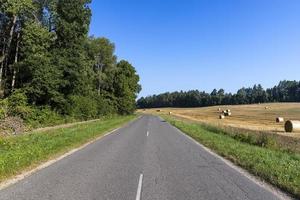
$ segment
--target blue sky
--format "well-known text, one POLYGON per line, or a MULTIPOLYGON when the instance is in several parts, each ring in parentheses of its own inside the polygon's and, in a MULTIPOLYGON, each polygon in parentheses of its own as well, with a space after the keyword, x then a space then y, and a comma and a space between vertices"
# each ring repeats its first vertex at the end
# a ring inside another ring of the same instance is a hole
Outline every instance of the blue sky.
POLYGON ((131 62, 136 68, 140 76, 143 89, 139 96, 144 96, 168 91, 196 89, 210 91, 215 88, 222 88, 229 92, 234 92, 244 86, 251 86, 256 83, 260 83, 265 87, 270 87, 285 79, 292 80, 300 80, 300 0, 93 0, 91 6, 93 13, 90 34, 100 37, 106 37, 115 43, 118 59, 125 59, 131 62))

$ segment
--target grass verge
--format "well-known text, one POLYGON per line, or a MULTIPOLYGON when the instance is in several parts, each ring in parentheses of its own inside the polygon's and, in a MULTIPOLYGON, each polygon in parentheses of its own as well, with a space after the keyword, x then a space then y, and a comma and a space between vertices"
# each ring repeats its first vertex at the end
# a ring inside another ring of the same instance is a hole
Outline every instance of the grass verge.
POLYGON ((44 132, 36 132, 18 136, 0 138, 0 182, 19 173, 24 170, 31 168, 49 159, 64 153, 98 137, 109 131, 110 131, 132 120, 137 116, 132 115, 130 116, 120 116, 108 118, 84 124, 78 124, 71 127, 57 129, 44 132))
POLYGON ((209 130, 201 124, 183 121, 167 116, 162 117, 176 127, 202 144, 213 150, 220 155, 230 160, 255 175, 260 177, 270 183, 293 195, 298 198, 300 198, 300 154, 262 147, 245 142, 218 131, 217 129, 213 130, 214 129, 209 130))

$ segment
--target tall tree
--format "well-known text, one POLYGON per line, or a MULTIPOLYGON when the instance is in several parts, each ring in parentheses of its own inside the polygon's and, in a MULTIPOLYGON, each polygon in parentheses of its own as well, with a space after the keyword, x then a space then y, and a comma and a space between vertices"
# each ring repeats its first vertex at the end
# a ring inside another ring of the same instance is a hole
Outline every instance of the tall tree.
POLYGON ((113 73, 113 68, 116 66, 117 58, 114 53, 115 49, 115 45, 112 43, 106 38, 98 38, 90 37, 88 41, 87 49, 90 59, 93 60, 94 70, 96 75, 95 80, 96 81, 95 86, 99 95, 101 94, 101 90, 105 90, 109 87, 107 79, 108 79, 107 73, 113 73))
POLYGON ((22 85, 21 86, 25 88, 27 94, 31 102, 37 105, 50 105, 54 106, 58 104, 62 101, 62 96, 59 92, 59 84, 62 77, 62 73, 57 67, 52 64, 55 56, 50 53, 50 49, 54 39, 54 33, 49 32, 46 27, 42 26, 42 24, 33 21, 26 23, 23 31, 22 48, 23 59, 20 64, 22 85))
POLYGON ((4 36, 3 41, 4 41, 2 49, 2 55, 0 58, 0 87, 4 86, 3 85, 3 79, 10 79, 11 83, 10 86, 12 90, 15 86, 15 82, 17 70, 16 68, 19 56, 20 46, 19 47, 20 42, 22 26, 25 20, 29 18, 35 18, 36 16, 35 10, 35 6, 32 0, 0 0, 0 13, 3 15, 7 25, 4 25, 4 36), (5 71, 5 77, 3 77, 3 71, 5 71), (10 73, 10 78, 6 77, 10 73))
POLYGON ((58 0, 57 7, 57 15, 55 31, 57 36, 54 53, 57 57, 55 65, 59 67, 63 74, 63 79, 60 85, 61 92, 67 96, 73 94, 88 95, 92 88, 92 81, 91 77, 93 76, 91 62, 88 60, 86 52, 83 50, 89 27, 91 12, 88 5, 91 1, 87 0, 76 1, 70 0, 58 0))
POLYGON ((120 114, 128 114, 132 113, 135 109, 135 100, 137 96, 141 89, 141 87, 138 82, 139 82, 139 77, 136 73, 136 72, 133 66, 128 62, 124 60, 121 60, 117 65, 117 70, 115 74, 114 87, 115 85, 115 91, 114 93, 117 98, 118 106, 118 110, 120 114))

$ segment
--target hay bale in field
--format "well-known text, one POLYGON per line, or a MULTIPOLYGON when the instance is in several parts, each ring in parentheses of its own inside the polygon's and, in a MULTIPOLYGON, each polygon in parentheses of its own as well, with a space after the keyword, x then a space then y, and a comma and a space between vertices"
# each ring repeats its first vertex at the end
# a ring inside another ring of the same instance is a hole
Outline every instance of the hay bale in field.
POLYGON ((230 112, 226 112, 225 111, 224 116, 231 116, 233 114, 230 112))
POLYGON ((156 110, 157 112, 161 112, 161 110, 156 110))
POLYGON ((282 117, 277 117, 276 120, 277 124, 278 123, 284 122, 284 118, 282 117))
POLYGON ((173 114, 171 113, 173 112, 169 112, 169 115, 173 114))
POLYGON ((229 113, 232 111, 229 109, 225 110, 229 113))
POLYGON ((267 107, 266 105, 265 109, 269 109, 268 105, 267 107))
POLYGON ((286 120, 285 127, 285 131, 288 132, 300 132, 300 121, 294 120, 288 120, 287 122, 286 120))
POLYGON ((220 119, 225 119, 225 116, 224 115, 220 115, 219 118, 220 119))
POLYGON ((218 108, 219 113, 221 110, 221 108, 218 108))

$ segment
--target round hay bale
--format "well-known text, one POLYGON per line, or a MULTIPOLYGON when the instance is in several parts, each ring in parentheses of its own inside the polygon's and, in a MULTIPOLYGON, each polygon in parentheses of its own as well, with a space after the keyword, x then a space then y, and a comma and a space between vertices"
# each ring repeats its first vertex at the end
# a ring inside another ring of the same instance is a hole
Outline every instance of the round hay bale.
POLYGON ((169 115, 173 114, 171 113, 173 112, 169 112, 169 115))
POLYGON ((224 116, 231 116, 232 115, 231 112, 226 112, 225 111, 224 116))
POLYGON ((226 117, 224 115, 220 115, 219 118, 220 119, 224 119, 226 117))
POLYGON ((218 108, 218 111, 221 111, 221 108, 218 108))
POLYGON ((285 127, 285 131, 288 132, 300 132, 300 121, 292 120, 288 120, 287 122, 286 120, 285 127))
POLYGON ((284 118, 282 117, 277 117, 276 120, 277 124, 278 123, 284 122, 284 118))
POLYGON ((270 108, 266 106, 265 109, 269 109, 270 108))

